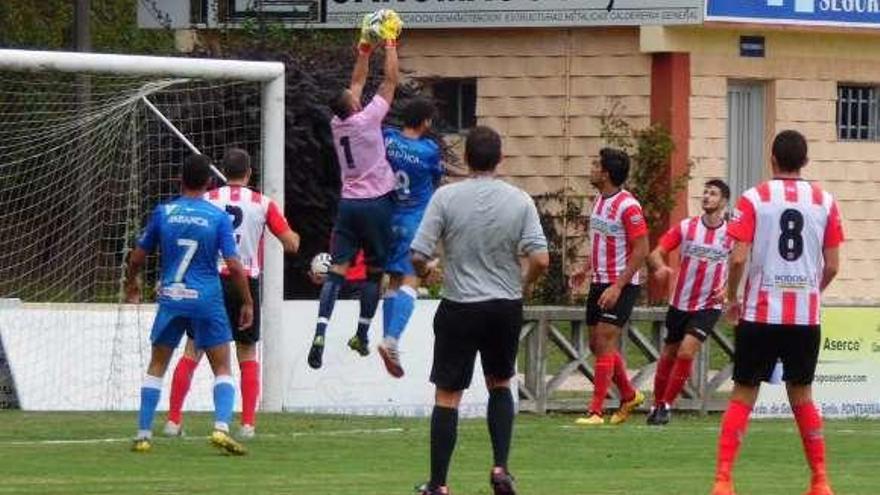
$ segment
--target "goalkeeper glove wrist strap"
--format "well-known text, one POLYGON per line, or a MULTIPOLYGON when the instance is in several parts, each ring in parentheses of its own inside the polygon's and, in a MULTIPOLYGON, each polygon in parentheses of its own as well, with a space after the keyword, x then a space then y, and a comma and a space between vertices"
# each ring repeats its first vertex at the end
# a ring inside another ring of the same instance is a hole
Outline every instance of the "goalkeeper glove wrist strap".
POLYGON ((358 52, 361 54, 367 55, 371 53, 373 49, 373 47, 370 43, 366 42, 360 42, 357 47, 358 52))
POLYGON ((389 40, 385 40, 385 47, 395 47, 395 48, 399 46, 398 40, 394 39, 387 39, 389 40))

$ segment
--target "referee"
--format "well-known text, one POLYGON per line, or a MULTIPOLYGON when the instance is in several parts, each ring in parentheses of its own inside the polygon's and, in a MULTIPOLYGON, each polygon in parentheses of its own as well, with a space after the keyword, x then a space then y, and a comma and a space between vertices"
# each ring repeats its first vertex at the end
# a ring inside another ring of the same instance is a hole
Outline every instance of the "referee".
POLYGON ((434 319, 435 344, 431 381, 437 386, 431 424, 431 479, 420 491, 422 495, 447 495, 446 478, 457 435, 458 409, 463 392, 471 383, 476 356, 479 351, 489 393, 487 420, 494 456, 490 480, 495 494, 516 494, 513 479, 507 468, 515 410, 509 381, 515 375, 515 362, 523 317, 522 308, 523 293, 547 270, 549 263, 547 244, 534 203, 525 192, 499 179, 495 171, 502 158, 501 137, 489 127, 475 127, 468 135, 465 146, 465 160, 470 172, 470 179, 439 188, 432 197, 412 245, 414 268, 423 279, 431 274, 430 260, 438 248, 444 256, 443 297, 434 319), (522 256, 528 261, 521 265, 522 256))

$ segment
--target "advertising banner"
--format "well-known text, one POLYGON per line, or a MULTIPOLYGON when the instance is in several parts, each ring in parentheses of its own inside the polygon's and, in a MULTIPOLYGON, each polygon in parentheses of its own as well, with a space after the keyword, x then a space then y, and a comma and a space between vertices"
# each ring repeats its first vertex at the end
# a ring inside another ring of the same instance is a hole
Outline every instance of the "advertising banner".
MULTIPOLYGON (((815 402, 825 418, 869 417, 880 418, 880 309, 870 308, 836 308, 823 310, 822 335, 819 360, 813 389, 815 402)), ((784 385, 764 384, 753 414, 757 417, 778 417, 791 415, 784 385)))
POLYGON ((880 0, 707 0, 706 20, 713 21, 832 26, 880 28, 880 0))
POLYGON ((407 27, 428 28, 442 28, 465 27, 474 28, 503 27, 582 26, 624 26, 690 24, 700 24, 703 18, 703 0, 465 0, 461 1, 439 0, 399 0, 394 2, 354 0, 326 0, 326 27, 352 27, 359 24, 363 15, 381 8, 392 8, 400 14, 407 27))

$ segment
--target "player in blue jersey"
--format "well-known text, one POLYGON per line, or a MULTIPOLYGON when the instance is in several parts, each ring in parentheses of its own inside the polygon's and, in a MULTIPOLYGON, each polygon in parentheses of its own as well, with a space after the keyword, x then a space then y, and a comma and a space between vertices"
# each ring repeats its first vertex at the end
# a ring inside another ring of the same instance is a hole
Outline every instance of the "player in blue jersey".
POLYGON ((230 356, 229 343, 232 339, 232 332, 225 308, 222 286, 217 269, 218 253, 223 257, 242 302, 239 324, 241 329, 250 328, 253 318, 253 303, 245 272, 238 258, 232 225, 227 213, 203 199, 211 176, 210 161, 204 155, 191 155, 182 167, 182 193, 180 197, 156 207, 143 234, 129 259, 125 284, 126 302, 139 303, 141 290, 138 275, 145 263, 146 256, 158 248, 160 252, 161 278, 158 300, 158 311, 151 331, 152 355, 142 386, 138 432, 132 449, 138 453, 151 450, 151 427, 161 392, 163 378, 174 350, 187 330, 191 331, 197 348, 206 352, 215 377, 214 391, 215 415, 214 431, 209 439, 215 446, 231 454, 240 455, 246 453, 245 449, 229 435, 229 423, 232 417, 235 390, 230 371, 230 356))
POLYGON ((395 202, 392 223, 393 240, 386 270, 390 277, 388 289, 383 301, 384 339, 377 349, 389 373, 396 378, 403 376, 404 372, 399 359, 398 343, 413 312, 419 281, 411 262, 410 246, 421 221, 428 203, 444 173, 439 146, 435 140, 426 135, 430 130, 435 111, 430 101, 417 97, 406 104, 402 111, 403 129, 389 128, 384 129, 387 158, 396 176, 395 202))

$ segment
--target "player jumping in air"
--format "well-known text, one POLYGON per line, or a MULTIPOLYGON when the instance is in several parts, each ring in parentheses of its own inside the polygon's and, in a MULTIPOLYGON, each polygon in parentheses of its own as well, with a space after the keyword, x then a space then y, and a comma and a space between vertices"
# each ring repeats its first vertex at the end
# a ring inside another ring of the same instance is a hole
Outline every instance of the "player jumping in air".
MULTIPOLYGON (((226 186, 208 191, 204 198, 227 213, 231 220, 241 262, 248 276, 250 293, 254 302, 253 326, 244 331, 233 328, 233 339, 236 343, 236 352, 241 373, 240 384, 242 403, 240 438, 253 438, 255 431, 256 408, 260 392, 260 367, 257 357, 257 344, 260 338, 260 277, 262 270, 262 255, 266 228, 279 239, 286 253, 297 253, 300 241, 299 236, 290 227, 277 204, 269 198, 247 187, 252 174, 250 155, 242 149, 232 148, 227 151, 223 159, 222 168, 229 181, 226 186)), ((173 376, 168 417, 164 432, 168 436, 181 435, 182 408, 195 371, 203 353, 196 349, 191 339, 187 339, 184 356, 178 361, 173 376)), ((226 309, 231 323, 234 327, 239 317, 240 300, 229 277, 229 267, 222 260, 219 265, 226 309)))
MULTIPOLYGON (((577 425, 604 425, 603 404, 612 380, 618 387, 621 398, 620 408, 610 418, 611 425, 623 423, 634 409, 644 401, 644 395, 633 387, 626 373, 626 365, 618 349, 622 329, 629 319, 638 295, 640 278, 639 271, 648 253, 648 230, 639 202, 622 187, 628 176, 630 164, 629 156, 623 151, 607 148, 600 150, 599 158, 592 163, 590 181, 599 193, 594 204, 590 220, 590 237, 592 245, 592 275, 586 310, 586 323, 590 330, 590 345, 595 356, 594 391, 587 417, 577 419, 577 425)), ((574 285, 586 276, 583 272, 573 277, 574 285)))
POLYGON ((680 249, 680 268, 666 318, 667 337, 658 362, 654 384, 654 404, 647 418, 648 425, 663 425, 669 423, 671 407, 690 377, 693 360, 721 315, 721 301, 726 279, 727 260, 733 243, 728 236, 724 213, 731 193, 727 184, 718 179, 705 182, 702 202, 703 214, 683 220, 668 231, 648 258, 648 263, 658 281, 666 287, 673 270, 666 263, 664 258, 675 249, 680 249))
POLYGON ((778 360, 782 361, 788 398, 800 433, 805 454, 812 473, 811 486, 806 495, 833 495, 827 475, 822 420, 812 398, 812 387, 820 346, 820 296, 837 274, 839 267, 839 248, 844 238, 838 206, 833 197, 818 185, 801 179, 801 170, 808 162, 807 141, 799 132, 789 130, 777 134, 772 146, 772 179, 746 191, 739 200, 728 233, 735 241, 729 264, 726 307, 728 318, 739 323, 735 331, 734 388, 721 424, 715 482, 712 495, 733 495, 732 469, 762 381, 768 381, 778 360), (739 283, 745 273, 746 281, 742 300, 738 294, 739 283))
POLYGON ((364 249, 368 273, 360 298, 360 315, 356 334, 349 342, 348 346, 363 356, 370 354, 366 336, 380 299, 380 285, 388 258, 388 248, 391 242, 392 192, 395 186, 395 176, 387 160, 382 128, 382 122, 392 103, 399 76, 397 49, 397 36, 400 30, 383 30, 385 59, 384 78, 376 94, 365 108, 361 108, 361 97, 367 77, 370 57, 373 47, 369 40, 365 25, 349 88, 340 92, 330 103, 334 116, 331 121, 331 128, 342 177, 342 188, 337 220, 334 225, 331 250, 332 264, 321 291, 317 325, 308 358, 308 365, 316 370, 322 366, 326 330, 340 289, 344 284, 346 272, 359 249, 364 249))
MULTIPOLYGON (((419 282, 411 262, 410 246, 421 221, 428 203, 444 171, 440 157, 440 149, 437 143, 426 135, 430 129, 434 113, 434 105, 422 98, 415 98, 402 109, 403 129, 387 128, 384 132, 388 159, 395 173, 397 180, 394 211, 392 219, 393 242, 386 270, 390 275, 389 287, 383 302, 384 338, 378 350, 389 373, 398 378, 405 374, 399 359, 398 343, 414 310, 419 282)), ((366 334, 358 336, 366 341, 366 334)))
POLYGON ((227 214, 203 199, 211 176, 210 161, 204 155, 192 155, 185 160, 182 172, 182 193, 180 197, 156 207, 143 234, 129 259, 125 284, 126 302, 139 303, 141 287, 137 276, 145 262, 147 254, 159 248, 161 255, 161 287, 158 300, 158 310, 151 333, 152 355, 141 390, 141 400, 137 435, 132 449, 138 453, 151 450, 151 428, 161 391, 163 379, 173 352, 185 332, 192 331, 196 347, 206 353, 215 376, 214 394, 215 414, 214 430, 210 439, 215 446, 231 454, 240 455, 246 453, 245 449, 229 435, 229 424, 232 418, 235 390, 230 371, 229 343, 232 339, 232 330, 225 310, 222 286, 217 269, 218 253, 222 256, 240 298, 238 328, 243 331, 251 326, 253 318, 253 304, 245 270, 238 257, 231 220, 227 214))

